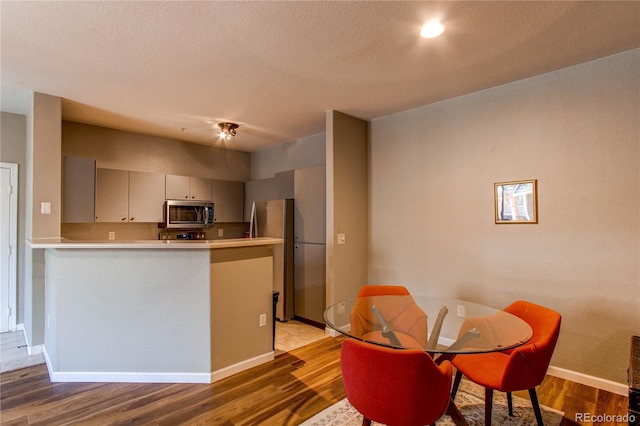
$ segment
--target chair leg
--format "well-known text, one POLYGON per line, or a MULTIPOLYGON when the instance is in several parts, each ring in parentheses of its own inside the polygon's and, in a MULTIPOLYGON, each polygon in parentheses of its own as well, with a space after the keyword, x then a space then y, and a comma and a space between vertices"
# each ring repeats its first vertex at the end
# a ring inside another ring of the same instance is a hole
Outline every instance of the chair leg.
POLYGON ((509 415, 509 416, 513 417, 514 416, 513 411, 513 407, 512 394, 511 392, 507 392, 508 413, 509 415))
POLYGON ((362 426, 371 426, 372 421, 370 420, 372 419, 369 419, 363 416, 363 419, 362 426))
POLYGON ((529 393, 532 404, 536 419, 538 423, 538 426, 543 426, 543 422, 540 408, 535 388, 531 388, 530 390, 529 388, 529 393))
POLYGON ((453 385, 451 392, 451 399, 454 400, 460 383, 462 378, 462 374, 460 371, 456 371, 456 373, 453 385))
POLYGON ((492 414, 492 405, 493 393, 493 389, 485 388, 485 426, 491 426, 492 414))

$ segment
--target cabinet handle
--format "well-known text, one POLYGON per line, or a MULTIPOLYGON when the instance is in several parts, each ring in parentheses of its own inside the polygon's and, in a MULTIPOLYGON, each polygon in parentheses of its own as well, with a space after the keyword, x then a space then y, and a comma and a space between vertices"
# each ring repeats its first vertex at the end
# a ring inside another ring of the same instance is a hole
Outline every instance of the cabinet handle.
POLYGON ((122 217, 121 220, 121 221, 125 221, 126 219, 126 217, 122 217))
POLYGON ((134 221, 135 219, 136 218, 132 217, 131 216, 130 221, 134 221))
POLYGON ((195 196, 190 197, 193 199, 195 199, 195 196))

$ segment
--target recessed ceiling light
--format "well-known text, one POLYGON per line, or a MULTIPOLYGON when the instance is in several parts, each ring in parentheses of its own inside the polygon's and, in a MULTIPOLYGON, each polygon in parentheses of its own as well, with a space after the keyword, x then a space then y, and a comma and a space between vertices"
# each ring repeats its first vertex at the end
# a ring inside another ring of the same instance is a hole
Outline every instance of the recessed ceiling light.
POLYGON ((426 38, 434 38, 442 34, 444 30, 444 26, 440 22, 436 20, 431 20, 425 24, 422 28, 420 32, 421 37, 426 38))

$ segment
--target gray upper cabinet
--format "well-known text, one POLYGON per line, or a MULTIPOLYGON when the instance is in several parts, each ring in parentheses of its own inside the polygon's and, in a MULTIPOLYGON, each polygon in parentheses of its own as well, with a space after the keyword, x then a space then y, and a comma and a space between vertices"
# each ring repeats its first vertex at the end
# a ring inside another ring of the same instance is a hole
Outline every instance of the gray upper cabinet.
POLYGON ((276 199, 275 192, 275 178, 269 178, 260 180, 248 181, 244 183, 244 221, 249 222, 251 218, 251 211, 253 202, 266 201, 276 199))
POLYGON ((279 172, 275 174, 275 199, 290 199, 295 198, 294 188, 295 172, 294 170, 288 170, 290 171, 279 172))
POLYGON ((165 197, 165 175, 161 174, 144 172, 137 172, 131 171, 129 174, 129 222, 160 222, 164 219, 162 210, 165 197))
POLYGON ((165 199, 172 199, 197 200, 203 200, 210 201, 212 193, 212 183, 211 179, 173 175, 166 175, 166 188, 165 199))
POLYGON ((95 222, 162 222, 162 207, 164 200, 164 175, 153 173, 97 168, 96 177, 95 222))
POLYGON ((212 180, 212 199, 214 203, 214 210, 215 222, 243 222, 244 192, 244 183, 236 181, 212 180))
POLYGON ((65 156, 63 159, 62 186, 62 223, 93 223, 95 220, 95 185, 96 161, 93 159, 77 157, 69 157, 65 156))
POLYGON ((97 168, 96 173, 96 187, 95 210, 96 214, 95 219, 96 222, 128 222, 129 186, 129 172, 124 170, 118 170, 101 168, 97 168))

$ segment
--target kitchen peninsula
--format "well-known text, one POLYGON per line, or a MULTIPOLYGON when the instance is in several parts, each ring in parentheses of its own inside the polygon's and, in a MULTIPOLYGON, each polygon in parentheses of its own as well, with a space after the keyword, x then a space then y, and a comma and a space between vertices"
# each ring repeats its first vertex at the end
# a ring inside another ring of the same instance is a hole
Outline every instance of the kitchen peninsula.
POLYGON ((32 249, 45 249, 45 357, 52 381, 167 382, 209 383, 273 359, 272 328, 273 249, 283 240, 275 238, 255 238, 206 241, 82 241, 62 239, 44 239, 30 241, 32 249))

